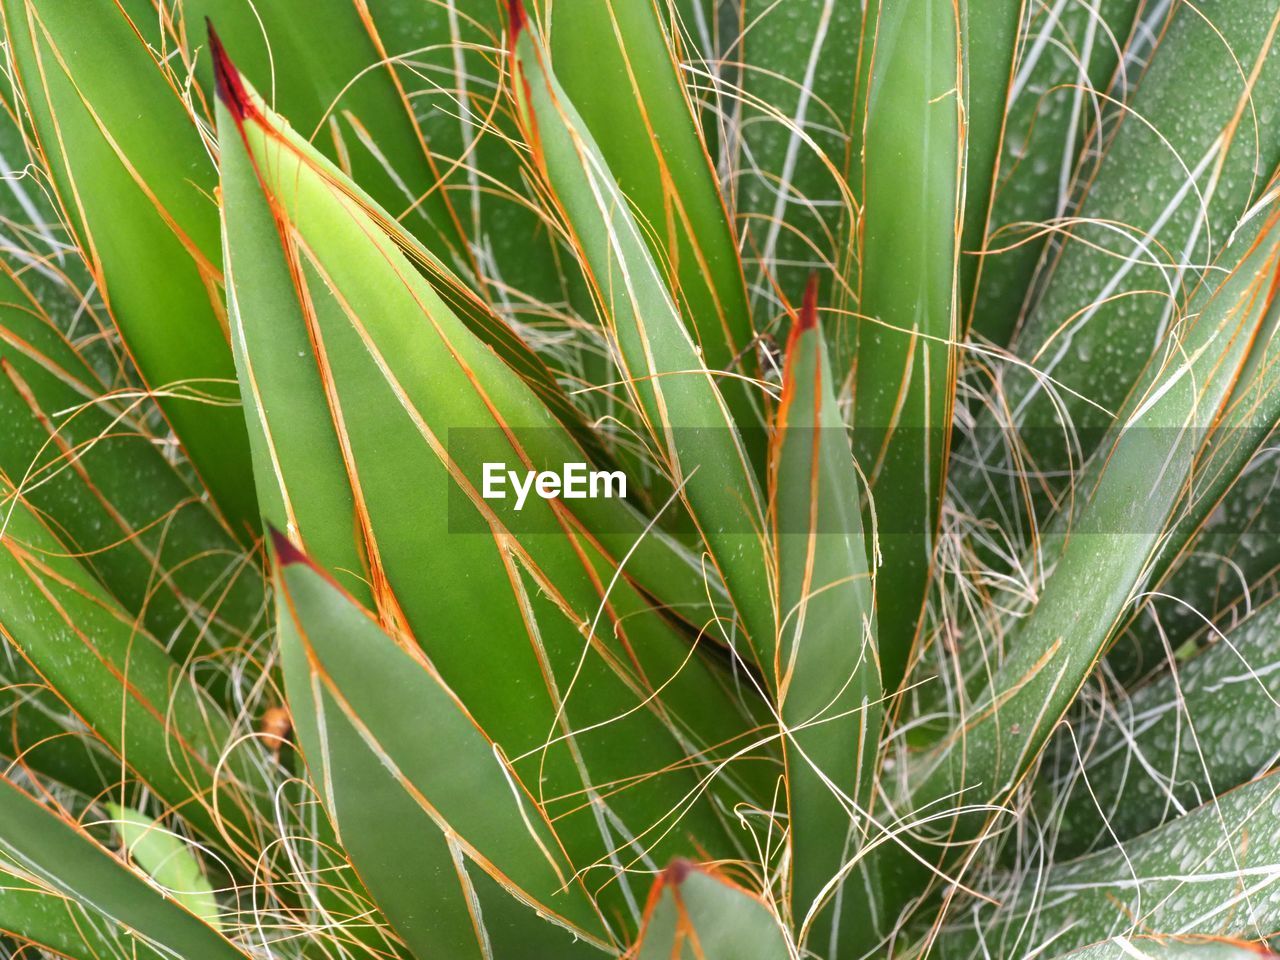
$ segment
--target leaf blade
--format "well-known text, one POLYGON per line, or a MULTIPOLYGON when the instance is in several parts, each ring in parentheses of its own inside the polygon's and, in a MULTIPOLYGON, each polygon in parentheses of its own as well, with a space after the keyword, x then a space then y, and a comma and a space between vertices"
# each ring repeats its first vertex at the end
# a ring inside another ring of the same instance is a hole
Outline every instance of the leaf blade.
POLYGON ((957 931, 947 943, 960 957, 987 946, 1015 951, 1048 935, 1064 951, 1094 943, 1107 937, 1152 930, 1263 938, 1273 928, 1280 902, 1280 861, 1273 833, 1264 827, 1272 816, 1280 783, 1273 774, 1230 792, 1184 818, 1143 835, 1121 849, 1109 850, 1052 867, 1041 891, 1013 898, 1004 910, 979 909, 984 929, 979 937, 957 931), (1027 913, 1032 898, 1037 901, 1034 917, 1027 913))
MULTIPOLYGON (((205 956, 227 960, 249 956, 206 923, 161 894, 87 836, 82 829, 40 804, 6 778, 0 778, 0 809, 4 810, 3 828, 0 832, 0 851, 8 862, 3 869, 6 874, 18 867, 86 909, 122 926, 128 931, 121 942, 139 947, 148 955, 205 956)), ((58 928, 47 917, 44 931, 31 930, 46 939, 58 928)), ((63 929, 61 945, 74 945, 78 936, 63 929)), ((86 954, 94 949, 92 936, 82 938, 86 954)), ((17 888, 30 890, 30 883, 18 878, 17 888)), ((14 892, 12 888, 0 896, 0 903, 10 899, 14 892)))
POLYGON ((112 4, 96 6, 88 18, 82 5, 11 0, 4 5, 6 31, 37 144, 36 161, 49 164, 62 212, 72 226, 85 258, 144 381, 160 393, 162 409, 239 538, 257 526, 246 438, 234 388, 234 373, 220 288, 216 210, 209 197, 216 179, 202 142, 178 94, 170 88, 122 12, 112 4), (144 249, 157 269, 144 275, 133 260, 144 249), (188 318, 181 326, 169 322, 174 315, 188 318))
POLYGON ((741 960, 786 960, 791 954, 776 919, 760 899, 728 881, 680 860, 669 867, 659 878, 651 892, 641 939, 629 956, 637 960, 695 960, 702 957, 732 956, 741 960))
POLYGON ((643 427, 662 456, 729 591, 758 663, 765 664, 776 641, 774 615, 769 599, 765 557, 758 535, 764 524, 758 485, 737 429, 718 388, 689 335, 612 174, 588 130, 551 72, 545 48, 526 19, 514 25, 517 106, 531 142, 536 144, 541 169, 563 208, 586 262, 607 329, 615 346, 620 375, 644 422, 643 427))
MULTIPOLYGON (((792 863, 791 896, 798 929, 814 943, 834 942, 832 900, 838 896, 847 868, 870 832, 864 813, 871 808, 883 710, 872 585, 859 509, 858 476, 836 400, 830 363, 817 319, 815 277, 792 327, 773 444, 770 501, 773 511, 783 629, 777 663, 792 863)), ((858 923, 856 910, 846 909, 838 915, 847 923, 858 923)))
POLYGON ((701 649, 706 636, 682 633, 678 617, 698 631, 709 602, 706 582, 671 543, 650 535, 644 520, 619 499, 531 499, 523 506, 481 495, 485 462, 554 470, 586 459, 531 391, 462 326, 333 168, 322 162, 245 88, 222 112, 228 256, 242 376, 252 400, 267 516, 288 529, 390 632, 419 646, 489 734, 556 808, 557 827, 576 867, 589 872, 591 885, 638 921, 638 898, 630 892, 629 862, 697 848, 737 851, 722 811, 754 788, 739 780, 734 754, 749 730, 748 689, 733 689, 733 677, 701 649), (630 738, 636 749, 617 751, 616 737, 630 738))
POLYGON ((493 745, 433 670, 410 655, 284 539, 276 537, 287 689, 309 764, 338 830, 375 898, 414 949, 429 952, 447 943, 482 957, 483 926, 475 930, 468 887, 431 878, 435 872, 463 880, 463 861, 488 874, 510 895, 507 921, 534 937, 545 915, 589 944, 599 944, 602 928, 588 897, 568 867, 549 827, 493 745), (400 840, 386 832, 382 818, 359 815, 361 806, 409 817, 438 842, 415 844, 417 854, 430 858, 415 862, 412 872, 395 849, 400 840), (408 736, 402 710, 412 704, 421 727, 449 734, 441 739, 408 736), (407 900, 399 889, 407 885, 414 894, 407 900), (364 776, 334 776, 335 769, 364 776), (424 913, 419 906, 425 900, 434 906, 424 913), (360 638, 358 649, 348 642, 353 635, 360 638))
MULTIPOLYGON (((753 330, 737 243, 705 146, 696 127, 688 97, 655 4, 589 0, 553 0, 547 43, 557 78, 578 111, 641 224, 650 252, 666 272, 671 293, 708 369, 736 371, 746 377, 753 376, 753 330)), ((761 412, 764 396, 754 384, 725 382, 723 393, 755 464, 763 466, 761 412)))
POLYGON ((881 663, 886 689, 895 689, 903 678, 921 625, 946 469, 956 373, 958 248, 961 231, 960 140, 961 84, 956 7, 945 0, 932 0, 884 9, 876 21, 865 135, 863 217, 860 226, 859 323, 850 327, 842 355, 854 358, 852 422, 856 423, 855 456, 869 479, 877 515, 888 525, 877 535, 882 560, 876 584, 881 663))

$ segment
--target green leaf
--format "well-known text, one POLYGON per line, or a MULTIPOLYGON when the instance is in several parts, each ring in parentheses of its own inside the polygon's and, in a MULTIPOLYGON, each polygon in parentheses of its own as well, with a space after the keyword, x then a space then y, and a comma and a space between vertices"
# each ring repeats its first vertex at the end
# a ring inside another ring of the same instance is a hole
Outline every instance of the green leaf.
MULTIPOLYGON (((1192 539, 1182 541, 1182 555, 1173 552, 1181 536, 1189 531, 1181 523, 1158 559, 1172 568, 1145 606, 1137 611, 1127 630, 1108 653, 1108 667, 1126 686, 1168 664, 1166 645, 1175 651, 1188 644, 1195 646, 1207 637, 1206 621, 1226 630, 1277 595, 1280 549, 1271 512, 1266 507, 1266 499, 1275 482, 1276 463, 1271 435, 1237 478, 1223 472, 1218 479, 1234 481, 1232 485, 1214 507, 1192 539)), ((1210 463, 1228 469, 1231 463, 1210 463)), ((1188 519, 1196 519, 1197 508, 1188 519)))
MULTIPOLYGON (((145 419, 149 406, 132 390, 112 391, 56 328, 31 290, 15 275, 0 271, 0 415, 8 427, 0 441, 0 471, 19 487, 25 500, 54 523, 61 537, 130 613, 137 615, 178 661, 237 645, 257 626, 265 610, 261 576, 245 551, 201 495, 167 458, 145 419)), ((211 684, 220 680, 212 670, 201 673, 211 684)))
POLYGON ((921 623, 947 459, 955 377, 957 243, 960 232, 960 73, 955 5, 949 0, 923 0, 885 7, 877 20, 866 124, 864 213, 861 225, 859 321, 836 356, 850 356, 856 338, 852 421, 856 426, 854 454, 869 479, 880 524, 876 599, 881 662, 886 689, 895 689, 903 678, 921 623))
POLYGON ((16 952, 20 945, 35 944, 71 960, 100 960, 104 957, 121 956, 136 957, 140 960, 160 960, 161 954, 100 914, 78 901, 17 873, 7 864, 0 862, 0 928, 16 933, 14 939, 5 936, 0 945, 16 952))
POLYGON ((1062 960, 1257 960, 1261 956, 1268 956, 1263 947, 1253 942, 1221 938, 1201 937, 1168 937, 1138 936, 1134 937, 1119 937, 1075 951, 1063 956, 1062 960))
POLYGON ((769 663, 777 636, 761 534, 763 522, 760 493, 745 448, 720 391, 674 305, 662 273, 652 257, 641 230, 591 134, 549 68, 546 50, 527 21, 513 23, 517 106, 529 141, 535 145, 540 171, 559 202, 587 266, 622 382, 644 422, 644 429, 672 477, 733 600, 738 620, 761 667, 769 663))
POLYGON ((1216 636, 1210 647, 1159 680, 1106 707, 1097 719, 1080 726, 1072 737, 1083 757, 1083 769, 1069 743, 1057 745, 1064 756, 1056 778, 1070 789, 1070 797, 1062 812, 1058 847, 1060 856, 1128 839, 1249 780, 1270 767, 1280 731, 1280 602, 1272 602, 1224 635, 1216 636))
MULTIPOLYGON (((546 4, 547 42, 557 78, 594 140, 640 226, 652 257, 659 263, 671 294, 708 368, 754 376, 753 331, 737 244, 707 151, 700 137, 685 87, 655 4, 607 0, 556 0, 546 4)), ((765 396, 758 386, 730 379, 721 390, 756 464, 763 466, 764 452, 761 407, 765 396)))
POLYGON ((69 786, 87 796, 97 796, 120 782, 120 763, 90 734, 83 729, 83 725, 9 643, 0 645, 0 714, 5 724, 0 746, 0 761, 6 769, 33 771, 44 777, 69 786))
POLYGON ((163 647, 112 601, 25 503, 3 490, 5 521, 0 544, 0 632, 91 731, 172 809, 214 839, 221 836, 231 845, 257 842, 254 757, 242 749, 226 753, 233 727, 230 720, 167 654, 163 647))
POLYGON ((1219 420, 1240 372, 1248 366, 1251 353, 1265 349, 1276 328, 1273 279, 1280 264, 1279 211, 1272 205, 1258 234, 1241 236, 1220 263, 1226 278, 1202 312, 1174 330, 1081 480, 1080 500, 1064 513, 1042 548, 1050 573, 1035 606, 1006 641, 1010 653, 991 677, 980 699, 959 718, 950 736, 921 761, 927 775, 914 794, 921 805, 968 788, 967 800, 1002 799, 1019 782, 1113 636, 1127 607, 1146 576, 1163 531, 1177 518, 1197 456, 1219 420))
POLYGON ((61 211, 72 227, 105 302, 144 381, 159 394, 161 408, 237 536, 245 539, 258 524, 243 417, 238 407, 221 287, 217 211, 212 196, 217 177, 184 101, 169 84, 117 5, 106 0, 86 4, 72 0, 5 0, 4 10, 11 55, 35 137, 36 160, 49 166, 61 211))
POLYGON ((968 0, 961 6, 963 29, 962 42, 965 89, 964 138, 965 194, 960 266, 959 299, 964 316, 968 319, 975 287, 983 262, 981 252, 986 245, 988 223, 1004 141, 1008 99, 1018 57, 1027 0, 968 0))
MULTIPOLYGON (((323 311, 328 295, 304 306, 298 302, 307 277, 293 277, 274 216, 300 214, 285 239, 288 257, 298 243, 309 243, 335 262, 317 264, 326 284, 336 282, 333 270, 354 250, 376 265, 374 283, 341 291, 358 317, 341 317, 359 335, 390 344, 392 335, 407 339, 415 350, 430 351, 432 369, 447 370, 447 382, 437 387, 444 398, 461 394, 460 401, 406 413, 415 448, 449 440, 451 430, 464 438, 513 426, 525 432, 517 439, 531 451, 508 450, 508 459, 526 456, 562 463, 585 458, 547 415, 546 393, 527 380, 519 381, 473 335, 475 331, 414 270, 410 260, 423 251, 400 252, 401 235, 381 232, 386 216, 345 177, 311 150, 276 115, 256 112, 249 118, 249 157, 240 149, 224 149, 223 169, 232 314, 249 394, 263 513, 282 527, 305 531, 309 549, 323 564, 350 578, 343 586, 368 597, 365 569, 370 562, 350 542, 357 511, 344 458, 354 455, 337 436, 327 390, 348 387, 338 368, 346 358, 326 350, 315 358, 309 327, 340 312, 336 304, 323 311), (268 148, 325 198, 321 211, 300 210, 291 179, 271 171, 269 180, 259 183, 260 163, 268 148), (433 321, 434 334, 379 319, 383 313, 394 315, 393 305, 433 321), (354 310, 356 293, 370 301, 368 311, 354 310), (431 433, 425 437, 413 417, 425 417, 431 433), (326 239, 328 231, 341 231, 345 244, 326 239)), ((603 541, 630 555, 628 570, 649 591, 675 605, 705 605, 707 586, 690 558, 673 558, 670 545, 654 535, 635 543, 647 524, 617 501, 585 501, 574 508, 599 520, 588 523, 603 541)), ((379 369, 375 357, 353 369, 398 394, 397 371, 379 369)), ((369 467, 405 476, 404 466, 380 455, 369 460, 369 467)), ((403 536, 402 523, 387 533, 403 536)), ((458 457, 472 454, 464 445, 458 457)))
POLYGON ((1116 72, 1135 26, 1135 14, 1147 6, 1140 0, 1098 0, 1092 3, 1034 4, 1030 9, 1023 52, 1012 84, 998 184, 991 209, 987 254, 982 258, 980 278, 969 329, 996 344, 1006 346, 1014 332, 1053 228, 1065 225, 1060 218, 1073 212, 1077 181, 1087 184, 1105 156, 1105 147, 1115 115, 1121 110, 1132 79, 1131 71, 1116 72))
MULTIPOLYGON (((502 46, 506 28, 504 3, 470 3, 465 9, 433 3, 407 5, 400 0, 368 0, 366 7, 431 151, 442 160, 437 169, 485 281, 486 297, 496 311, 530 337, 571 381, 602 382, 584 375, 596 366, 590 350, 557 349, 555 333, 544 339, 541 332, 564 321, 580 337, 584 332, 577 319, 591 316, 592 306, 582 274, 526 170, 527 158, 513 113, 504 103, 503 58, 493 55, 502 46)), ((597 416, 610 408, 600 393, 577 396, 577 403, 597 416)))
POLYGON ((0 191, 0 213, 10 225, 5 244, 0 249, 0 258, 34 295, 58 328, 71 336, 89 333, 81 341, 83 348, 105 367, 119 369, 126 364, 118 341, 91 335, 105 332, 111 327, 97 298, 92 295, 93 283, 87 264, 77 255, 74 236, 59 217, 46 170, 34 165, 23 166, 28 159, 28 123, 16 95, 18 91, 11 83, 0 94, 0 156, 4 156, 7 176, 4 189, 0 191))
POLYGON ((489 739, 429 663, 406 649, 279 535, 276 540, 281 638, 288 698, 310 770, 346 851, 390 921, 417 955, 486 956, 486 944, 543 942, 559 930, 561 951, 592 956, 605 941, 604 925, 561 849, 553 829, 499 747, 489 739))
POLYGON ((249 956, 182 905, 182 901, 165 896, 104 849, 74 821, 38 802, 6 778, 0 778, 0 927, 80 960, 116 955, 201 957, 216 960, 249 956))
POLYGON ((248 0, 185 0, 181 6, 184 24, 182 53, 211 103, 215 89, 214 55, 204 44, 206 19, 215 26, 247 77, 267 93, 273 108, 285 114, 328 156, 440 259, 475 283, 474 260, 447 191, 441 188, 442 175, 461 157, 437 155, 423 135, 394 65, 385 61, 387 54, 375 22, 365 7, 342 0, 317 0, 299 8, 286 3, 259 4, 248 0))
MULTIPOLYGON (((492 298, 507 299, 503 291, 486 288, 450 200, 458 163, 474 146, 460 141, 449 146, 455 157, 439 157, 424 144, 438 145, 442 137, 421 130, 409 105, 410 87, 421 78, 407 64, 385 63, 377 20, 390 20, 394 36, 403 31, 395 10, 359 12, 348 3, 327 1, 310 5, 306 19, 274 8, 264 11, 243 0, 194 0, 182 6, 188 36, 204 36, 203 16, 210 17, 237 56, 238 68, 251 77, 269 78, 275 108, 289 115, 298 129, 314 132, 309 141, 359 184, 355 191, 382 210, 378 217, 463 322, 530 383, 558 417, 580 436, 587 436, 582 413, 572 405, 550 370, 508 323, 496 315, 472 287, 492 298), (346 36, 339 59, 328 55, 318 64, 305 32, 314 29, 323 37, 346 36), (411 194, 422 200, 409 211, 403 212, 411 194)), ((462 55, 462 92, 470 82, 483 88, 489 64, 475 51, 462 55)), ((186 52, 201 64, 197 74, 213 92, 212 52, 201 49, 186 52)), ((481 23, 468 20, 456 26, 465 32, 456 42, 486 43, 481 23)), ((450 29, 447 11, 425 8, 429 26, 450 29)), ((460 68, 450 47, 439 47, 450 70, 460 68)), ((449 128, 470 131, 472 121, 450 118, 449 128)), ((433 51, 409 50, 403 54, 410 64, 433 51)), ((528 249, 529 226, 515 227, 504 223, 504 228, 517 229, 528 249)), ((499 270, 498 286, 511 282, 499 270)), ((518 167, 504 171, 508 177, 518 177, 518 167)), ((561 269, 549 261, 543 272, 561 269)), ((478 237, 474 244, 483 248, 486 237, 478 237)), ((433 61, 432 69, 446 69, 433 61)))
MULTIPOLYGON (((1221 622, 1221 615, 1246 593, 1245 609, 1265 602, 1270 594, 1264 582, 1275 566, 1275 538, 1270 534, 1264 484, 1273 436, 1280 423, 1280 380, 1276 375, 1280 342, 1273 338, 1251 353, 1234 386, 1221 418, 1197 460, 1192 485, 1173 528, 1163 540, 1153 564, 1151 582, 1160 595, 1135 612, 1133 623, 1108 654, 1108 667, 1125 683, 1166 662, 1165 643, 1174 648, 1203 631, 1205 619, 1221 622), (1221 559, 1230 558, 1229 578, 1224 586, 1221 559)), ((1211 291, 1206 283, 1191 300, 1191 312, 1201 310, 1211 291)), ((1241 237, 1253 235, 1252 224, 1240 228, 1241 237)))
POLYGON ((215 930, 222 931, 218 904, 212 887, 187 843, 154 819, 135 809, 115 804, 106 804, 113 827, 121 836, 128 857, 146 872, 163 891, 215 930))
MULTIPOLYGON (((1255 450, 1264 454, 1280 401, 1274 354, 1280 343, 1267 332, 1243 361, 1212 429, 1197 427, 1195 456, 1185 463, 1185 484, 1163 519, 1141 519, 1133 529, 1150 533, 1149 523, 1164 527, 1143 573, 1145 593, 1136 596, 1143 602, 1125 605, 1108 650, 1107 668, 1126 687, 1166 662, 1166 642, 1178 646, 1204 629, 1204 615, 1216 620, 1238 595, 1238 577, 1249 590, 1271 570, 1269 536, 1255 533, 1246 547, 1239 536, 1258 520, 1260 495, 1266 488, 1265 476, 1237 484, 1255 450), (1225 571, 1221 556, 1212 552, 1218 544, 1227 555, 1240 550, 1227 579, 1227 597, 1218 597, 1225 571), (1209 540, 1199 532, 1207 527, 1209 540)), ((1099 467, 1106 464, 1105 447, 1075 479, 1076 495, 1061 505, 1059 516, 1042 521, 1037 550, 1011 561, 988 552, 983 559, 1010 570, 1017 579, 1052 566, 1062 542, 1062 534, 1077 523, 1096 481, 1099 467)), ((1240 260, 1269 228, 1268 203, 1256 207, 1214 269, 1192 295, 1186 323, 1191 326, 1207 309, 1226 310, 1223 283, 1241 275, 1240 260)), ((1000 514, 997 522, 1011 532, 1019 529, 1019 517, 1011 516, 1018 501, 1026 495, 1026 461, 1016 461, 1008 476, 1016 489, 992 482, 987 488, 1000 514)), ((991 668, 990 651, 981 644, 966 644, 959 649, 964 696, 980 695, 991 668)), ((1179 345, 1177 329, 1153 361, 1147 377, 1162 375, 1179 345)), ((1245 292, 1241 308, 1257 312, 1261 307, 1245 292)), ((1027 603, 1016 597, 1015 612, 1024 614, 1027 603)), ((985 485, 983 470, 966 478, 985 485)), ((965 712, 953 704, 944 708, 954 716, 965 712)), ((1251 282, 1247 268, 1236 289, 1251 282)), ((1257 600, 1266 600, 1267 589, 1258 589, 1257 600)), ((962 491, 957 498, 962 505, 969 499, 962 491)), ((946 693, 940 685, 934 685, 934 695, 946 693)), ((1142 390, 1131 403, 1136 410, 1142 390)), ((965 456, 982 455, 970 449, 965 456)), ((1099 532, 1091 519, 1090 530, 1099 532)))
POLYGON ((1194 812, 1117 848, 1053 866, 1033 885, 1009 877, 995 879, 1012 893, 1003 907, 980 903, 964 910, 965 922, 944 934, 938 948, 949 957, 1025 955, 1048 944, 1061 953, 1111 937, 1153 930, 1262 938, 1275 929, 1280 918, 1280 840, 1272 826, 1280 810, 1280 782, 1274 774, 1230 792, 1194 812))
MULTIPOLYGON (((1190 317, 1189 299, 1203 278, 1216 286, 1216 278, 1206 270, 1224 251, 1242 217, 1263 195, 1280 158, 1280 126, 1265 121, 1254 106, 1280 98, 1280 59, 1272 55, 1280 11, 1245 0, 1225 0, 1207 17, 1184 4, 1176 7, 1085 198, 1040 296, 1016 340, 1016 355, 1036 368, 1035 375, 1013 366, 1006 373, 1001 404, 1007 406, 1036 469, 1052 476, 1091 452, 1139 380, 1149 357, 1170 330, 1190 317), (1080 444, 1078 452, 1064 438, 1063 423, 1080 444)), ((1051 493, 1059 498, 1069 480, 1049 480, 1051 493)))
POLYGON ((635 960, 701 960, 705 958, 733 958, 737 960, 787 960, 793 955, 775 914, 760 898, 731 882, 685 861, 676 861, 662 873, 651 892, 639 943, 634 950, 635 960))
MULTIPOLYGON (((740 176, 730 186, 743 245, 743 256, 758 326, 763 330, 776 311, 775 282, 782 291, 799 290, 812 270, 839 270, 848 257, 847 246, 854 224, 854 197, 861 194, 862 119, 870 60, 862 40, 874 30, 864 26, 864 18, 874 22, 875 12, 856 0, 743 0, 737 41, 726 45, 725 59, 742 62, 739 94, 726 90, 725 108, 741 116, 741 138, 733 144, 740 176)), ((843 376, 849 357, 838 353, 835 363, 843 376)), ((842 321, 831 333, 843 336, 848 326, 842 321)))
MULTIPOLYGON (((620 844, 619 863, 704 849, 737 855, 724 812, 741 799, 760 800, 727 761, 754 725, 743 699, 759 697, 697 648, 710 642, 681 628, 709 625, 706 586, 696 567, 672 545, 645 531, 645 521, 618 498, 531 500, 523 506, 481 496, 483 463, 556 470, 587 459, 534 394, 451 313, 337 171, 298 141, 224 63, 227 100, 220 119, 229 271, 239 360, 251 409, 265 515, 285 528, 396 636, 412 638, 494 741, 541 786, 572 861, 619 911, 640 912, 628 878, 609 858, 620 844), (654 595, 690 621, 674 624, 649 597, 654 595)), ((767 751, 746 764, 771 773, 767 751)))
POLYGON ((672 38, 682 64, 682 74, 687 95, 694 104, 696 118, 702 139, 710 156, 715 159, 720 157, 723 142, 722 127, 727 117, 728 96, 732 91, 721 86, 718 79, 731 73, 736 76, 739 63, 726 61, 723 55, 724 48, 737 40, 737 33, 729 29, 722 18, 720 0, 674 0, 665 11, 668 36, 672 38))
POLYGON ((852 863, 870 829, 864 813, 870 808, 882 721, 881 693, 871 582, 859 509, 858 476, 835 397, 833 378, 816 311, 816 276, 792 328, 773 445, 770 500, 772 506, 783 626, 776 665, 787 774, 788 817, 792 866, 792 910, 803 941, 825 946, 834 916, 854 922, 857 911, 826 909, 840 893, 847 864, 852 863))

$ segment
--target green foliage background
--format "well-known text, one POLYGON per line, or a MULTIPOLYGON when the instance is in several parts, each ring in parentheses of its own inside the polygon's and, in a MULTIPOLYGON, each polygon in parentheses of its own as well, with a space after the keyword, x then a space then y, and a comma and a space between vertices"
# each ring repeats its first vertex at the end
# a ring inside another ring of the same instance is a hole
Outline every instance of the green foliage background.
POLYGON ((1280 259, 1280 4, 1245 0, 2 0, 5 80, 0 117, 0 899, 0 957, 455 960, 1243 957, 1264 953, 1280 929, 1280 624, 1275 456, 1280 259), (576 461, 628 473, 627 500, 486 501, 477 492, 483 462, 546 470, 576 461))

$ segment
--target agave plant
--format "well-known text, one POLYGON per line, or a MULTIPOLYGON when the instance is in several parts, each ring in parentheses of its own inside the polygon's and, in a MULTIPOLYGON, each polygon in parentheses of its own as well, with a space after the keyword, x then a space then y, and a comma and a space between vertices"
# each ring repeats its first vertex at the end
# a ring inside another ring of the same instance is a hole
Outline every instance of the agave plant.
POLYGON ((0 128, 0 775, 0 957, 453 960, 1241 957, 1266 953, 1280 916, 1280 545, 1274 527, 1280 360, 1280 3, 1233 0, 2 0, 7 79, 0 128))

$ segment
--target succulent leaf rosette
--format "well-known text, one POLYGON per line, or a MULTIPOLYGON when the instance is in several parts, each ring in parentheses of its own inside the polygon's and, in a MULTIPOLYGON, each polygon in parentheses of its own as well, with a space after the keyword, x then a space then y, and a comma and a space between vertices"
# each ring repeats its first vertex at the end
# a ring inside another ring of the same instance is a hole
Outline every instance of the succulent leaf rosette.
POLYGON ((0 957, 82 960, 1045 960, 1242 959, 1280 947, 1280 335, 1280 1, 1234 0, 4 0, 0 211, 0 957))

